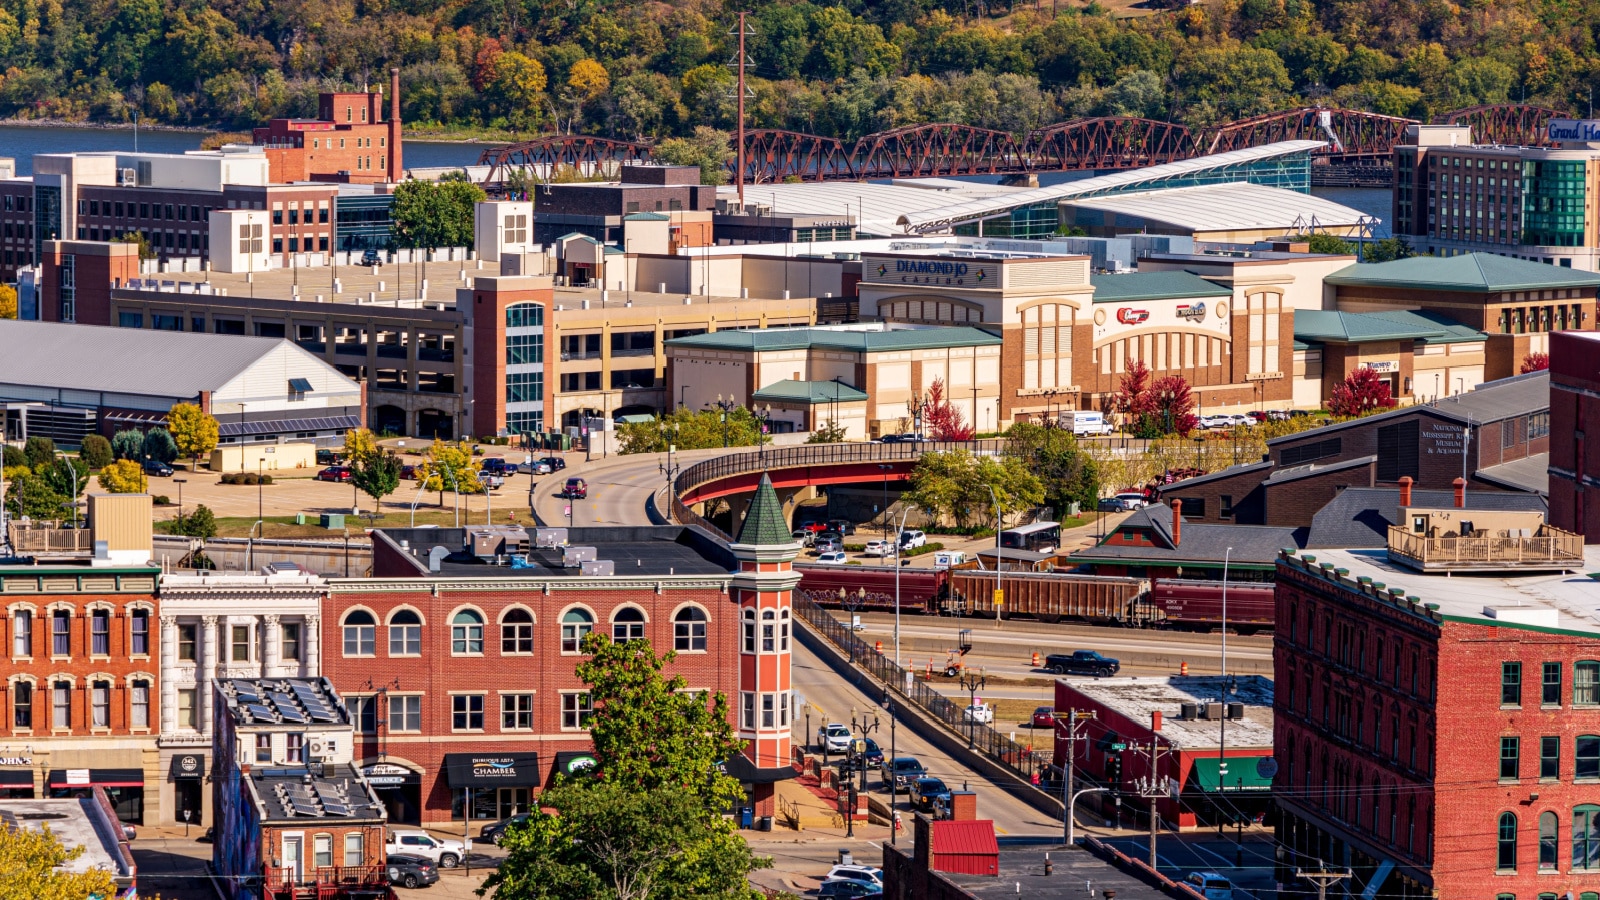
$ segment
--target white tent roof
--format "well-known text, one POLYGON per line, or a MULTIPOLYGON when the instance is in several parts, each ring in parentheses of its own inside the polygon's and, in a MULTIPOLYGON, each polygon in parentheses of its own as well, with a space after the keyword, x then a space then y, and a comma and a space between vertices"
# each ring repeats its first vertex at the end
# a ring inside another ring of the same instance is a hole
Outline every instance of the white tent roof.
POLYGON ((1241 182, 1106 195, 1062 201, 1061 205, 1102 211, 1117 215, 1138 217, 1147 221, 1194 232, 1281 228, 1285 229, 1355 225, 1366 215, 1360 211, 1316 196, 1283 189, 1241 182))

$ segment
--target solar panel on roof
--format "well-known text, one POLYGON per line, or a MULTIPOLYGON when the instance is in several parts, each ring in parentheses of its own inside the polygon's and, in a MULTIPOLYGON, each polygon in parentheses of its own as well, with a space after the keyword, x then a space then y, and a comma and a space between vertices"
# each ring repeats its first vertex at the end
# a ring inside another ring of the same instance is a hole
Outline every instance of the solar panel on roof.
POLYGON ((324 804, 325 811, 328 815, 341 816, 347 816, 351 815, 351 809, 343 804, 329 802, 324 804))
POLYGON ((305 714, 301 713, 298 709, 279 707, 279 715, 287 722, 299 724, 303 724, 309 721, 305 714))
POLYGON ((336 723, 341 721, 336 714, 329 711, 310 711, 309 715, 313 722, 336 723))
POLYGON ((247 710, 253 718, 265 721, 274 721, 276 717, 272 709, 257 703, 250 703, 245 705, 247 710))

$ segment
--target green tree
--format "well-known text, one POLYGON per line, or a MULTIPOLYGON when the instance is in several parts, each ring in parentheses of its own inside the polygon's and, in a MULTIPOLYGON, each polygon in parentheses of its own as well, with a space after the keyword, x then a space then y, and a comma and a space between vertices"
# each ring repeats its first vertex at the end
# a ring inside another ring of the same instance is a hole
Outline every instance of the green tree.
POLYGON ((201 409, 197 404, 181 403, 172 407, 168 415, 169 432, 177 449, 178 453, 191 459, 191 471, 197 470, 200 456, 209 454, 217 446, 219 439, 219 424, 215 418, 201 409))
POLYGON ((67 848, 47 827, 41 829, 0 827, 0 872, 7 873, 0 880, 0 900, 82 900, 86 897, 112 897, 117 891, 111 872, 92 866, 76 873, 70 864, 85 853, 84 847, 67 848))
POLYGON ((1414 250, 1408 242, 1402 237, 1393 237, 1367 243, 1362 250, 1363 261, 1370 263, 1376 263, 1408 258, 1416 255, 1414 250))
POLYGON ((165 428, 157 427, 146 432, 142 445, 142 454, 150 459, 169 464, 179 457, 179 449, 171 434, 165 428))
POLYGON ((80 450, 80 458, 92 469, 100 469, 111 463, 114 459, 110 442, 102 436, 97 434, 91 434, 84 437, 80 450))
POLYGON ((35 467, 35 474, 44 479, 51 489, 73 500, 86 491, 90 475, 88 465, 80 459, 64 456, 60 456, 45 465, 35 467))
POLYGON ((720 447, 746 447, 770 442, 770 438, 761 432, 761 420, 745 407, 736 407, 725 414, 717 408, 695 411, 680 407, 666 416, 639 423, 620 423, 617 428, 620 453, 627 454, 666 451, 670 445, 679 450, 706 449, 720 447))
POLYGON ((13 518, 27 517, 37 520, 55 521, 65 518, 68 511, 64 508, 67 498, 54 490, 45 479, 36 474, 21 472, 12 472, 8 478, 5 499, 6 509, 13 518))
POLYGON ((141 460, 143 452, 144 435, 139 431, 130 429, 115 432, 111 442, 112 451, 115 458, 122 459, 141 460))
POLYGON ((383 498, 395 492, 399 485, 402 462, 391 450, 380 453, 367 454, 351 460, 352 482, 356 488, 369 495, 373 500, 374 510, 380 510, 383 498))
MULTIPOLYGON (((426 250, 429 254, 441 247, 470 246, 473 242, 475 204, 486 199, 484 191, 474 184, 456 181, 434 182, 408 180, 396 186, 391 214, 395 223, 394 229, 403 247, 426 250)), ((427 277, 427 255, 423 259, 423 279, 427 277)))
POLYGON ((691 138, 671 138, 663 141, 655 148, 654 157, 667 164, 700 166, 702 185, 720 185, 728 182, 728 163, 734 158, 730 134, 702 125, 695 128, 691 138))
POLYGON ((836 419, 830 417, 822 426, 816 429, 808 436, 806 443, 811 444, 840 443, 847 439, 847 429, 838 423, 836 419))
POLYGON ((1062 516, 1069 502, 1077 502, 1082 510, 1093 511, 1100 496, 1100 482, 1097 464, 1081 447, 1070 429, 1030 423, 1017 423, 1006 431, 1006 454, 1018 457, 1040 480, 1044 488, 1046 502, 1055 507, 1062 516))
POLYGON ((27 439, 24 445, 24 452, 28 466, 36 468, 51 462, 55 459, 56 448, 52 439, 46 437, 34 436, 27 439))
POLYGON ((1012 515, 1039 505, 1045 498, 1044 486, 1027 461, 1013 454, 997 459, 987 456, 975 456, 964 448, 923 454, 913 472, 904 499, 929 511, 941 519, 950 518, 958 527, 965 528, 972 521, 983 521, 993 514, 995 501, 999 503, 1003 512, 1012 515))
POLYGON ((3 445, 3 454, 0 454, 3 459, 3 468, 8 469, 15 467, 27 467, 27 459, 23 450, 10 444, 3 445))
POLYGON ((201 538, 211 538, 217 535, 217 525, 214 512, 201 503, 190 513, 176 517, 169 529, 170 534, 201 538))
POLYGON ((1307 234, 1294 235, 1292 240, 1307 242, 1311 253, 1337 255, 1356 255, 1356 247, 1352 244, 1335 235, 1319 232, 1307 234))

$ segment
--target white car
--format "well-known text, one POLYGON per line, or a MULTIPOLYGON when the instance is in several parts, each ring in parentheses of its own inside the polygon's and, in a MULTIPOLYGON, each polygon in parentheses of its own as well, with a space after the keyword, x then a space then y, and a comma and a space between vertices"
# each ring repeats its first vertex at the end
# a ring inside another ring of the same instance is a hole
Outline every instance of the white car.
POLYGON ((926 545, 926 538, 923 532, 919 530, 906 530, 899 533, 899 544, 900 549, 915 549, 926 545))
POLYGON ((853 740, 853 736, 848 726, 838 723, 829 723, 818 729, 817 736, 817 744, 824 747, 830 752, 847 753, 853 740))
POLYGON ((1114 499, 1120 503, 1123 509, 1128 510, 1136 510, 1141 509, 1150 504, 1145 495, 1139 492, 1123 492, 1116 495, 1114 499))
POLYGON ((865 543, 861 556, 870 557, 885 557, 894 555, 895 551, 895 547, 891 542, 884 540, 871 540, 865 543))
POLYGON ((876 867, 861 865, 847 865, 842 864, 833 866, 823 879, 824 883, 839 881, 850 881, 882 887, 882 870, 876 867))
POLYGON ((436 838, 422 830, 396 830, 389 834, 385 848, 387 854, 407 854, 424 857, 433 861, 442 869, 451 869, 459 865, 466 855, 463 843, 457 840, 436 838))
POLYGON ((844 565, 847 561, 847 553, 838 550, 820 553, 815 562, 819 564, 844 565))
POLYGON ((992 707, 982 703, 975 703, 963 709, 963 720, 980 724, 991 725, 994 721, 994 711, 992 707))

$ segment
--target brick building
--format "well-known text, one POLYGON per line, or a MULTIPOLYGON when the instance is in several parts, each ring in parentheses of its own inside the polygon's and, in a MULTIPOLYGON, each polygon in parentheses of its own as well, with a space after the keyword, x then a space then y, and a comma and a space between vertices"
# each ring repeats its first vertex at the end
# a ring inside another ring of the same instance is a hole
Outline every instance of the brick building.
POLYGON ((1600 543, 1600 501, 1596 500, 1594 490, 1600 486, 1600 440, 1588 443, 1585 436, 1592 433, 1600 434, 1600 336, 1593 333, 1564 333, 1551 336, 1550 369, 1550 420, 1551 434, 1549 460, 1550 521, 1559 527, 1584 534, 1588 543, 1600 543))
POLYGON ((761 816, 774 814, 763 770, 789 773, 788 649, 792 631, 787 593, 797 578, 786 570, 796 551, 780 519, 752 533, 780 546, 726 546, 694 527, 540 529, 532 533, 519 528, 385 529, 374 532, 374 579, 331 582, 324 613, 323 669, 353 710, 357 764, 382 781, 377 790, 394 821, 439 825, 471 819, 492 820, 525 810, 554 774, 591 752, 586 726, 592 706, 575 672, 581 639, 597 629, 616 640, 649 639, 654 648, 678 652, 670 673, 683 675, 692 689, 726 694, 754 766, 739 769, 761 816), (495 758, 513 774, 486 781, 475 777, 475 760, 495 758))
POLYGON ((270 180, 275 183, 307 181, 332 181, 356 183, 395 182, 402 180, 402 148, 398 69, 390 69, 390 107, 388 119, 383 121, 383 93, 320 93, 317 120, 275 119, 253 131, 254 144, 263 149, 270 164, 270 180))
POLYGON ((1594 785, 1600 778, 1600 631, 1591 579, 1561 572, 1594 570, 1600 558, 1593 549, 1583 558, 1580 538, 1538 525, 1537 513, 1473 513, 1474 525, 1439 527, 1456 510, 1403 509, 1405 527, 1391 530, 1388 552, 1332 550, 1280 556, 1276 584, 1274 784, 1281 883, 1291 882, 1295 868, 1350 867, 1349 892, 1371 898, 1582 896, 1600 890, 1600 811, 1594 785))
MULTIPOLYGON (((533 215, 533 243, 552 244, 575 231, 603 243, 615 244, 627 254, 635 249, 624 245, 624 221, 630 216, 664 216, 668 240, 676 252, 676 247, 703 247, 711 244, 717 187, 701 185, 699 167, 638 164, 623 164, 618 182, 555 184, 540 187, 533 215)), ((594 275, 568 271, 575 284, 585 283, 594 275)))

